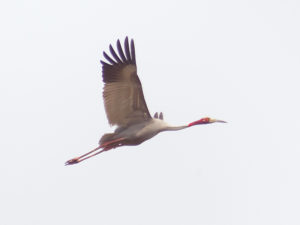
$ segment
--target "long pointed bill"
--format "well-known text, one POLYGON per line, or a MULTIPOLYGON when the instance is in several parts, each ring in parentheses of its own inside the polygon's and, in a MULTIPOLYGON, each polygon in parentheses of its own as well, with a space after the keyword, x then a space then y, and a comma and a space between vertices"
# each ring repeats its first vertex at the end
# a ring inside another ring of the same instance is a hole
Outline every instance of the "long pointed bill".
POLYGON ((210 119, 210 123, 218 122, 223 123, 228 123, 226 121, 215 119, 210 119))

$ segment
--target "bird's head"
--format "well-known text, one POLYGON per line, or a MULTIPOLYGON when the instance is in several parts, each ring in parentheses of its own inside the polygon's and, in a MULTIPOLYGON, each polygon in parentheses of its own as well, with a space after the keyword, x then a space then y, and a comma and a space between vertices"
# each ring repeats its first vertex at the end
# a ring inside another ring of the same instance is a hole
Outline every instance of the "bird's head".
POLYGON ((208 118, 210 117, 205 117, 201 119, 193 122, 187 125, 190 127, 191 126, 205 124, 216 123, 214 122, 226 123, 226 121, 216 119, 208 118))

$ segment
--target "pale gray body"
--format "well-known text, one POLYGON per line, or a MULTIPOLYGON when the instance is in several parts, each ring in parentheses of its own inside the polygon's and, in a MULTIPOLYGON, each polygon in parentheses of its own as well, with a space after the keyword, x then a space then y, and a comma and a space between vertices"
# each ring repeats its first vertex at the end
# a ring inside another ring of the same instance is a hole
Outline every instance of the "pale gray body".
POLYGON ((110 141, 121 138, 125 138, 127 139, 123 141, 123 145, 138 145, 147 140, 150 139, 159 133, 164 131, 171 130, 177 130, 186 128, 188 126, 173 127, 168 124, 164 121, 160 119, 153 118, 153 119, 139 123, 126 127, 120 127, 115 130, 115 132, 106 136, 105 135, 100 139, 99 143, 100 145, 108 141, 110 141))

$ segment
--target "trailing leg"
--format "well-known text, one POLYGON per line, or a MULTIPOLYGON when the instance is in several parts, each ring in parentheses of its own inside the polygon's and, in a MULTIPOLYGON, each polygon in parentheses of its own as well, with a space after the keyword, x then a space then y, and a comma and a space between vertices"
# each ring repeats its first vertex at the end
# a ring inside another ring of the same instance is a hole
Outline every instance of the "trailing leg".
POLYGON ((89 152, 82 155, 69 160, 64 164, 67 165, 72 165, 80 162, 92 157, 101 153, 120 146, 123 144, 121 142, 126 138, 120 138, 110 141, 106 142, 89 152), (104 148, 103 149, 97 152, 96 151, 100 149, 102 148, 104 148), (95 152, 97 153, 94 153, 95 152), (95 154, 92 154, 93 153, 95 154))

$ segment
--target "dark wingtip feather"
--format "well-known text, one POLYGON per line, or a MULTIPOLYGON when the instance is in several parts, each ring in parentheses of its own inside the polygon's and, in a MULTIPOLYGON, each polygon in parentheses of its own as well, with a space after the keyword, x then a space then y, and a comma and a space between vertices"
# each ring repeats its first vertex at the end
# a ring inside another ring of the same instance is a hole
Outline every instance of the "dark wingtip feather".
POLYGON ((125 49, 125 53, 128 61, 131 61, 131 59, 129 45, 128 37, 126 37, 125 40, 124 45, 125 49))
POLYGON ((122 62, 114 50, 111 44, 109 47, 111 53, 114 58, 118 63, 122 63, 122 62))
POLYGON ((120 41, 119 39, 117 42, 117 48, 120 56, 124 63, 125 61, 126 63, 126 58, 123 51, 120 41))
POLYGON ((103 55, 104 57, 108 62, 101 61, 102 65, 106 65, 113 66, 113 65, 126 63, 127 64, 136 64, 136 59, 135 50, 134 41, 135 40, 131 39, 129 44, 129 39, 127 35, 124 41, 124 47, 123 49, 119 39, 117 41, 117 53, 112 46, 113 45, 109 45, 109 48, 111 55, 110 57, 104 50, 103 55))
POLYGON ((106 53, 107 52, 103 51, 103 55, 110 63, 114 65, 115 64, 117 63, 109 57, 106 53))
POLYGON ((104 66, 111 66, 111 65, 101 60, 100 59, 100 63, 104 66))
POLYGON ((134 41, 135 40, 131 39, 131 56, 132 60, 134 63, 135 64, 136 64, 135 51, 134 41))

